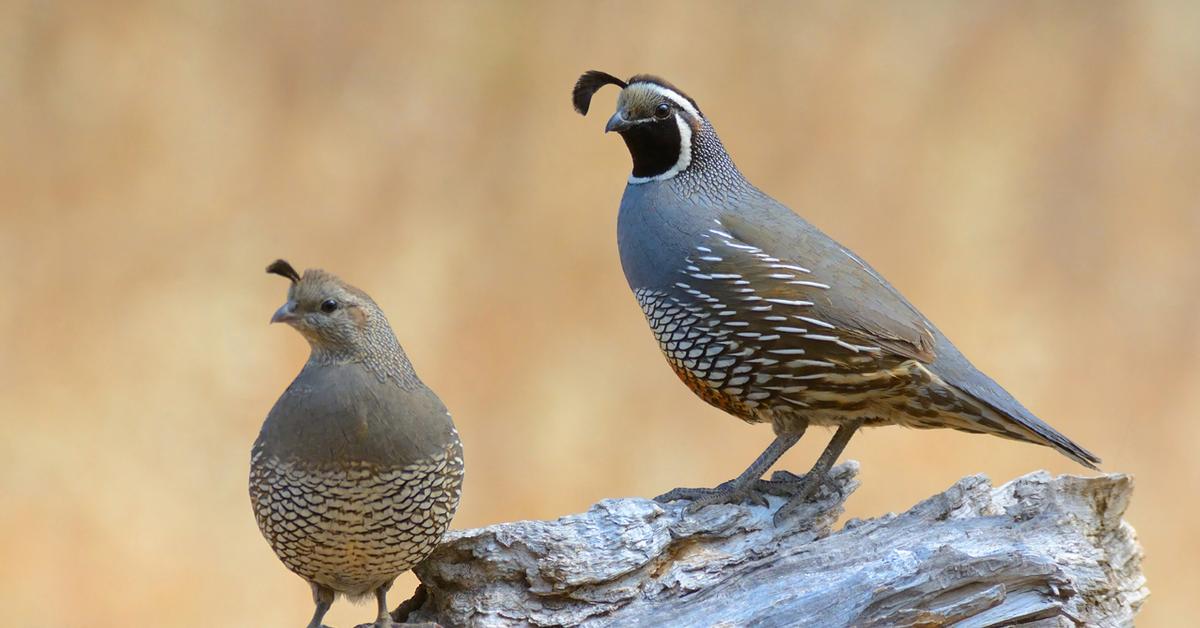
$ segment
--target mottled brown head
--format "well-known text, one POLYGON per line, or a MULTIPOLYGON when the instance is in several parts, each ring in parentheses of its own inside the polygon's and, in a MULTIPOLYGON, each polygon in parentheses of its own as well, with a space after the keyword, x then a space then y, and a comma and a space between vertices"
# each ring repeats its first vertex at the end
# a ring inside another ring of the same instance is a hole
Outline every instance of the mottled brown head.
POLYGON ((573 92, 573 102, 577 111, 586 116, 592 95, 603 85, 613 84, 623 88, 618 96, 616 111, 606 124, 606 131, 617 131, 626 143, 633 161, 632 183, 668 179, 687 169, 692 162, 693 144, 703 128, 703 117, 694 100, 666 80, 650 75, 636 75, 626 82, 603 72, 589 71, 580 77, 573 92))
POLYGON ((267 267, 267 272, 288 278, 291 282, 288 292, 288 301, 275 312, 271 319, 271 323, 286 323, 298 331, 307 339, 314 350, 328 354, 351 355, 368 350, 372 334, 377 334, 380 327, 390 332, 386 319, 377 304, 365 293, 335 276, 320 269, 307 269, 302 276, 285 260, 277 260, 267 267))

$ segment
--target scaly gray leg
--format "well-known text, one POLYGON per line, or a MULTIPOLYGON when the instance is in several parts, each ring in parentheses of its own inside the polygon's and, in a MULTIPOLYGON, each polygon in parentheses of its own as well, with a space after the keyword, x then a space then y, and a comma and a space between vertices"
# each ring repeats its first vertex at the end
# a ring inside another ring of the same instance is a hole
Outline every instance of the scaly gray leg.
POLYGON ((797 508, 811 497, 822 483, 826 482, 830 470, 847 445, 851 437, 863 425, 863 419, 856 419, 841 425, 813 467, 804 477, 803 484, 793 497, 778 510, 774 516, 774 522, 777 527, 797 508))
POLYGON ((663 503, 679 500, 689 500, 693 502, 688 507, 688 512, 695 512, 705 506, 722 503, 737 503, 747 498, 757 505, 767 505, 765 497, 754 491, 762 475, 789 449, 799 441, 804 432, 803 427, 800 431, 779 434, 767 449, 738 477, 715 488, 678 488, 656 497, 655 501, 663 503))
POLYGON ((315 610, 311 620, 308 625, 308 628, 325 628, 322 624, 323 618, 330 608, 334 599, 334 590, 315 583, 310 583, 312 588, 315 610))
POLYGON ((397 625, 393 620, 392 616, 387 608, 386 596, 393 582, 387 582, 376 589, 375 594, 377 601, 377 617, 374 623, 368 624, 361 624, 355 628, 391 628, 397 625))

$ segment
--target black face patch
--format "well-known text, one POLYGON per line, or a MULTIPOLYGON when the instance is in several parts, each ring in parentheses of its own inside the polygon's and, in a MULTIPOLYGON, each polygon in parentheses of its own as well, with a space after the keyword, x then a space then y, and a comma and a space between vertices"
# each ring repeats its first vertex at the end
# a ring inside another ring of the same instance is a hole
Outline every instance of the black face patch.
POLYGON ((659 119, 634 125, 621 133, 631 155, 633 163, 632 176, 641 178, 652 177, 665 173, 678 163, 681 151, 681 135, 674 115, 664 119, 659 119))

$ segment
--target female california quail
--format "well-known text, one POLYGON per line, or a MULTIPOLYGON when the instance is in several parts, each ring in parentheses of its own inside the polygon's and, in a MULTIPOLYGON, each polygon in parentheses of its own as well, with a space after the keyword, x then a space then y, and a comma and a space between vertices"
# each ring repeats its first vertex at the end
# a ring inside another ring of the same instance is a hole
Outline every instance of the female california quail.
POLYGON ((270 321, 287 323, 301 333, 311 346, 310 359, 267 416, 251 452, 250 497, 259 528, 283 563, 311 584, 316 609, 308 627, 318 628, 337 593, 357 599, 374 593, 378 604, 376 628, 394 625, 386 607, 386 594, 395 578, 425 558, 438 543, 457 509, 463 477, 462 443, 441 400, 418 378, 378 305, 362 291, 321 270, 307 270, 302 278, 287 262, 278 259, 266 271, 291 279, 287 300, 270 321))
POLYGON ((586 115, 592 94, 607 83, 621 87, 616 110, 605 129, 620 133, 632 155, 633 167, 619 210, 618 240, 623 270, 659 344, 677 375, 703 400, 746 421, 772 423, 777 439, 742 475, 716 489, 679 489, 659 497, 660 501, 695 499, 692 507, 753 497, 761 475, 814 424, 839 428, 810 473, 792 489, 792 498, 775 514, 778 522, 816 490, 854 432, 863 425, 897 424, 918 428, 950 428, 1050 446, 1091 469, 1099 459, 1034 416, 1006 391, 971 365, 945 336, 861 258, 749 183, 736 167, 694 100, 661 78, 639 74, 627 82, 593 70, 580 77, 572 93, 576 111, 586 115))

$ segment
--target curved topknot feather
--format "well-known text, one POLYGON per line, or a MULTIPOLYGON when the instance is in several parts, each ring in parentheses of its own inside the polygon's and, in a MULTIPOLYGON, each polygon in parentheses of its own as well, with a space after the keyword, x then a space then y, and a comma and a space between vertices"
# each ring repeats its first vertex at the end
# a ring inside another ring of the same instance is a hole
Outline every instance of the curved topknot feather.
POLYGON ((582 115, 586 115, 589 109, 591 99, 595 92, 605 85, 610 84, 618 85, 622 89, 627 88, 627 83, 612 75, 596 70, 590 70, 581 75, 577 81, 573 90, 572 99, 575 110, 582 115))
POLYGON ((266 268, 266 273, 279 275, 289 279, 294 284, 298 283, 301 279, 300 274, 286 261, 282 259, 277 259, 266 268))

